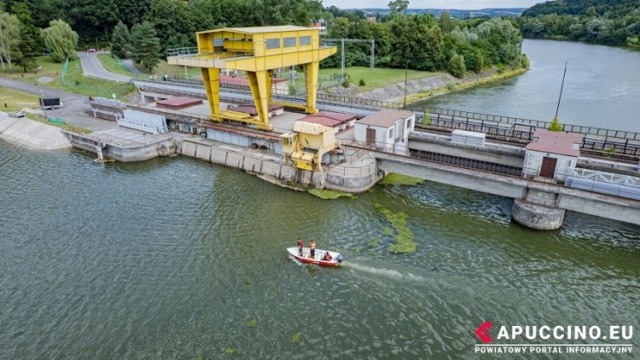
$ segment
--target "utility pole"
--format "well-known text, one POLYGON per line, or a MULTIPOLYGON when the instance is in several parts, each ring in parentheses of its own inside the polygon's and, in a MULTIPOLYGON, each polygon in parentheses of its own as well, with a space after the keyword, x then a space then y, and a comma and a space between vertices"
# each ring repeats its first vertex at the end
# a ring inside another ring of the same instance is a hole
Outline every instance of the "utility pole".
POLYGON ((44 99, 43 89, 40 89, 41 96, 40 100, 42 105, 43 110, 45 119, 49 120, 48 119, 47 113, 46 111, 46 107, 44 99))
POLYGON ((336 42, 340 41, 341 45, 341 70, 342 80, 344 80, 345 58, 345 42, 367 42, 371 44, 371 51, 370 68, 373 69, 375 68, 375 39, 368 40, 370 39, 344 39, 346 38, 338 39, 334 39, 328 38, 326 39, 322 39, 323 41, 332 42, 336 42))
POLYGON ((557 120, 559 108, 561 100, 563 90, 564 82, 566 74, 567 66, 567 62, 565 62, 565 65, 564 72, 561 84, 561 88, 560 90, 559 97, 555 114, 554 119, 556 119, 557 120))
POLYGON ((405 60, 405 72, 404 89, 404 96, 403 109, 406 109, 406 105, 407 89, 407 81, 408 65, 405 60))

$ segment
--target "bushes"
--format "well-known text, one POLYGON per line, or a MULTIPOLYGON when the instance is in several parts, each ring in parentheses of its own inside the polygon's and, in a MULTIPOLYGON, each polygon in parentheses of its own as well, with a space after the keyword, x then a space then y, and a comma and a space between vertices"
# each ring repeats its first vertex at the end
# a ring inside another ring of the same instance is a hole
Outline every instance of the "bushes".
POLYGON ((454 54, 449 61, 447 68, 448 72, 452 74, 454 76, 458 78, 459 78, 463 77, 466 70, 465 64, 463 56, 458 54, 454 54))
POLYGON ((364 79, 360 79, 359 82, 359 84, 357 85, 364 87, 362 86, 366 86, 366 83, 364 79))
POLYGON ((550 124, 548 128, 549 132, 550 131, 558 132, 563 130, 564 126, 559 122, 557 118, 554 118, 550 124))

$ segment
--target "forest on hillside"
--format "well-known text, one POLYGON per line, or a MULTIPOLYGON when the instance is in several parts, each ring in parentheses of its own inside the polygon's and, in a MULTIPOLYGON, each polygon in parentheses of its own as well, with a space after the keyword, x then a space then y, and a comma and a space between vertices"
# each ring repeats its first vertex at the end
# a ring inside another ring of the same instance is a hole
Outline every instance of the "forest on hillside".
MULTIPOLYGON (((21 65, 25 71, 34 66, 32 58, 46 50, 57 54, 57 60, 74 56, 76 48, 111 48, 112 52, 121 57, 129 57, 148 68, 152 68, 168 49, 195 46, 195 32, 214 28, 274 25, 294 25, 307 26, 322 19, 328 24, 327 38, 374 39, 376 66, 433 71, 448 71, 456 76, 461 76, 467 71, 479 71, 494 66, 499 68, 528 66, 528 60, 521 52, 522 36, 513 18, 493 18, 455 19, 445 12, 438 18, 430 14, 408 14, 409 0, 396 0, 389 3, 389 14, 374 20, 358 10, 346 11, 333 6, 325 8, 319 0, 49 0, 2 0, 0 4, 0 30, 0 37, 0 59, 3 65, 21 65)), ((346 65, 369 65, 371 49, 367 43, 347 43, 346 48, 346 65)), ((340 56, 335 56, 322 62, 322 67, 336 67, 340 65, 340 56)))
POLYGON ((525 37, 533 38, 565 39, 600 44, 640 48, 640 1, 634 0, 556 0, 538 4, 524 11, 518 22, 525 37))

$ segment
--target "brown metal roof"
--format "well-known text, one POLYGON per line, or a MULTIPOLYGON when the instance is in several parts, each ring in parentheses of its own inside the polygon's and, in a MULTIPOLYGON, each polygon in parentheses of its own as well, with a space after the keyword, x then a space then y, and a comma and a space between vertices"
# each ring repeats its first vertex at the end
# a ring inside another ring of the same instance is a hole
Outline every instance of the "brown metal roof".
POLYGON ((526 149, 536 151, 552 153, 562 155, 574 156, 576 157, 580 155, 580 146, 584 135, 576 133, 554 132, 542 129, 537 129, 534 134, 532 142, 527 145, 526 149))
POLYGON ((301 121, 323 125, 331 127, 336 127, 355 119, 356 115, 338 113, 322 111, 315 114, 309 115, 299 120, 301 121))
POLYGON ((168 108, 182 108, 203 103, 202 99, 185 97, 177 97, 173 98, 159 101, 155 104, 158 106, 168 108))
POLYGON ((395 122, 400 119, 406 119, 414 115, 411 111, 396 110, 386 109, 370 115, 358 121, 358 123, 366 125, 389 128, 393 126, 395 122))
MULTIPOLYGON (((228 110, 230 110, 245 113, 251 116, 255 116, 257 115, 257 111, 255 106, 256 105, 248 103, 250 104, 240 104, 235 107, 229 107, 228 110)), ((283 107, 285 106, 274 104, 268 104, 268 112, 276 111, 277 110, 285 108, 283 107)))

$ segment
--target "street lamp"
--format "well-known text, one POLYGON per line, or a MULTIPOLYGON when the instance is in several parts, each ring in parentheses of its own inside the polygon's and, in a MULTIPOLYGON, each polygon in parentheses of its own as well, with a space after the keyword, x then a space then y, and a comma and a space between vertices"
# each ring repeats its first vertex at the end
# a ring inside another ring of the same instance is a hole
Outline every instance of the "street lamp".
POLYGON ((47 112, 46 111, 46 107, 44 99, 43 89, 40 89, 41 96, 40 100, 44 114, 45 118, 46 119, 48 120, 47 112))

